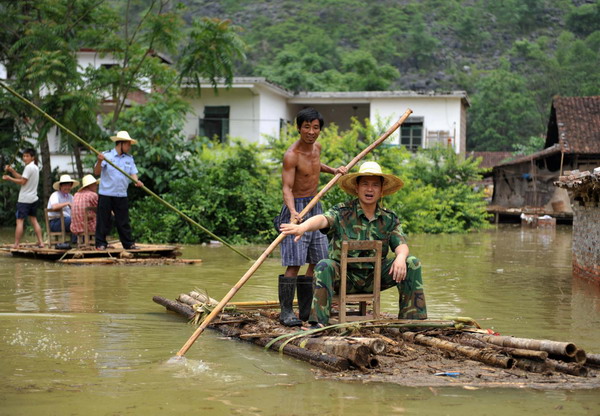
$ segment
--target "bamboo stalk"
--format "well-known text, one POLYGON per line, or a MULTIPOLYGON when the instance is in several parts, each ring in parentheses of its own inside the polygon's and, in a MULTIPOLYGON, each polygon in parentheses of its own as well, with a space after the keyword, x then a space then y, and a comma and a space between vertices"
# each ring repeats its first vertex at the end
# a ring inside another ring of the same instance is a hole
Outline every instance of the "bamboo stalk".
MULTIPOLYGON (((286 236, 282 232, 254 263, 250 268, 225 296, 207 317, 178 352, 176 356, 183 356, 189 349, 204 330, 223 308, 254 273, 271 253, 280 243, 286 236)), ((409 108, 398 121, 393 125, 379 138, 355 157, 346 167, 348 171, 366 155, 388 138, 392 133, 400 127, 400 126, 412 112, 409 108)), ((317 203, 320 199, 328 190, 334 186, 341 176, 339 172, 329 182, 309 203, 302 211, 299 215, 301 217, 305 216, 317 203)))
POLYGON ((465 337, 452 338, 444 336, 440 336, 440 338, 453 342, 457 342, 460 344, 470 346, 477 348, 491 348, 498 351, 507 353, 516 358, 524 358, 534 360, 543 361, 547 359, 549 354, 545 351, 530 350, 524 349, 506 347, 502 347, 479 340, 465 337))
POLYGON ((575 357, 578 348, 573 343, 552 341, 550 340, 540 340, 524 338, 518 338, 507 336, 496 336, 471 333, 470 336, 482 340, 491 344, 507 347, 545 351, 551 354, 570 357, 575 357))
POLYGON ((560 372, 571 375, 584 377, 588 375, 588 370, 580 364, 574 363, 565 363, 557 360, 549 359, 546 362, 549 364, 551 369, 555 371, 560 372))
MULTIPOLYGON (((91 151, 97 155, 101 153, 88 143, 48 114, 35 104, 24 97, 4 83, 0 81, 0 86, 5 89, 23 102, 29 105, 50 121, 91 151)), ((139 187, 142 189, 159 202, 175 212, 188 222, 200 229, 222 243, 235 252, 248 260, 252 260, 250 257, 242 253, 225 241, 198 223, 178 209, 160 197, 145 186, 139 187)), ((128 174, 115 164, 106 158, 105 161, 135 183, 136 181, 132 176, 128 174)))
POLYGON ((545 361, 539 361, 525 358, 521 358, 516 360, 515 367, 527 371, 538 373, 545 373, 551 371, 551 365, 545 361))
POLYGON ((514 359, 495 353, 481 350, 477 348, 467 346, 463 346, 459 344, 427 336, 410 332, 401 333, 403 339, 408 341, 449 351, 461 354, 473 360, 483 362, 489 365, 492 365, 504 368, 512 368, 515 363, 514 359))
POLYGON ((368 346, 360 343, 350 343, 347 339, 338 337, 329 337, 325 338, 317 338, 296 339, 292 343, 298 347, 333 355, 345 358, 357 367, 362 367, 362 368, 370 366, 370 350, 368 346))
POLYGON ((598 366, 600 366, 600 354, 588 353, 586 356, 586 364, 590 364, 598 366))
MULTIPOLYGON (((307 362, 318 367, 331 371, 343 371, 349 369, 349 360, 329 354, 314 351, 287 344, 282 350, 283 354, 291 356, 307 362)), ((219 326, 217 329, 226 336, 240 338, 241 332, 239 329, 228 326, 219 326)), ((269 338, 254 338, 250 339, 244 339, 254 344, 265 348, 271 339, 269 338)), ((272 350, 279 351, 281 341, 274 344, 269 348, 272 350)))

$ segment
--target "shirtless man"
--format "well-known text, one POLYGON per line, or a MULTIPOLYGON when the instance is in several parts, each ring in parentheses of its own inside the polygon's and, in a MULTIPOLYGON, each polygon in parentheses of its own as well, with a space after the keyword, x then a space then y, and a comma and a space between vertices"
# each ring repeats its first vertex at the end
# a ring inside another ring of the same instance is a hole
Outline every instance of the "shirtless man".
MULTIPOLYGON (((282 187, 284 204, 279 217, 279 223, 289 223, 294 220, 298 223, 315 215, 324 213, 319 201, 304 218, 300 218, 300 213, 317 193, 320 171, 335 175, 347 173, 345 166, 335 169, 320 162, 321 146, 317 141, 323 125, 323 119, 320 113, 310 107, 300 111, 296 117, 296 124, 301 137, 290 146, 284 155, 282 173, 282 187)), ((281 244, 282 265, 287 267, 285 273, 279 276, 279 298, 281 310, 280 322, 287 326, 299 326, 308 319, 312 302, 314 267, 317 262, 328 256, 327 247, 327 238, 319 231, 304 233, 299 244, 294 243, 293 236, 286 237, 281 244), (292 306, 297 286, 300 320, 295 315, 292 306), (305 275, 298 276, 300 268, 305 263, 309 264, 305 275)))

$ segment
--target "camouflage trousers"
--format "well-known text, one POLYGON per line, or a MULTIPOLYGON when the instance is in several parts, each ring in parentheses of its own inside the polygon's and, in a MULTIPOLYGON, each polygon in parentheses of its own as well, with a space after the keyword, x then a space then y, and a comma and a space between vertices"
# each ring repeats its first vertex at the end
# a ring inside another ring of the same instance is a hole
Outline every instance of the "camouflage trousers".
MULTIPOLYGON (((382 259, 381 291, 396 286, 399 292, 399 319, 427 319, 427 313, 422 278, 420 261, 415 256, 408 256, 407 261, 407 274, 405 279, 399 283, 395 282, 389 272, 394 259, 382 259)), ((333 295, 339 291, 340 283, 340 264, 334 260, 322 259, 315 267, 315 289, 309 322, 327 325, 329 320, 333 295)), ((373 270, 353 268, 348 264, 347 279, 347 293, 373 293, 373 280, 374 274, 373 270)))

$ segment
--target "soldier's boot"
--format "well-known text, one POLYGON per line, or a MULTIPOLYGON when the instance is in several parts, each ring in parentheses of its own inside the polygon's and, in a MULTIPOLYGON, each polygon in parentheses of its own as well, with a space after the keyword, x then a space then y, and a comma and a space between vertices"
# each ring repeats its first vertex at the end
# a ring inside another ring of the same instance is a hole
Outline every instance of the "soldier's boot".
POLYGON ((295 316, 293 309, 293 302, 295 294, 296 284, 297 277, 284 277, 284 275, 279 275, 279 282, 278 287, 280 307, 281 311, 279 320, 283 325, 291 327, 294 326, 299 326, 303 323, 295 316))
POLYGON ((311 309, 313 297, 313 276, 306 276, 302 275, 297 277, 297 293, 299 309, 299 317, 301 321, 308 321, 311 309))

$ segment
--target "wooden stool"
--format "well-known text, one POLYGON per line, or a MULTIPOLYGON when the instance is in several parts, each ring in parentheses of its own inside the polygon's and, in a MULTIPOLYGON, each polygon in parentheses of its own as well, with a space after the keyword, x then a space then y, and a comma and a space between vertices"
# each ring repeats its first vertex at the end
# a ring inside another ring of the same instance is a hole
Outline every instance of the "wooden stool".
POLYGON ((88 214, 91 212, 96 212, 97 208, 95 207, 85 207, 84 224, 84 232, 80 234, 77 234, 77 248, 90 247, 95 247, 95 231, 91 232, 88 228, 88 214))
POLYGON ((367 315, 367 303, 372 303, 373 315, 374 320, 380 317, 380 312, 381 265, 382 253, 382 242, 379 240, 359 240, 357 241, 343 241, 342 246, 340 263, 341 273, 340 280, 341 278, 339 294, 333 296, 333 301, 338 301, 339 313, 339 322, 342 323, 348 320, 364 320, 367 315), (347 269, 348 263, 363 263, 370 262, 375 263, 374 272, 374 280, 373 293, 346 294, 347 278, 347 269), (375 250, 375 256, 367 257, 348 257, 348 250, 375 250), (354 317, 350 318, 347 316, 346 305, 352 302, 359 302, 359 318, 354 317))
POLYGON ((50 228, 50 219, 48 215, 50 210, 47 208, 44 209, 44 214, 48 239, 48 243, 50 246, 54 244, 60 243, 64 243, 66 240, 66 229, 65 225, 64 216, 62 210, 58 211, 52 211, 58 213, 60 218, 61 226, 61 231, 53 232, 50 228))

